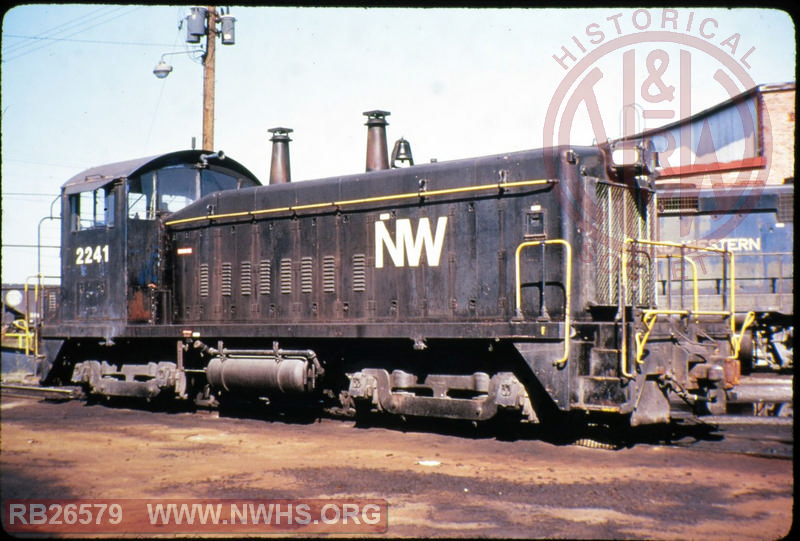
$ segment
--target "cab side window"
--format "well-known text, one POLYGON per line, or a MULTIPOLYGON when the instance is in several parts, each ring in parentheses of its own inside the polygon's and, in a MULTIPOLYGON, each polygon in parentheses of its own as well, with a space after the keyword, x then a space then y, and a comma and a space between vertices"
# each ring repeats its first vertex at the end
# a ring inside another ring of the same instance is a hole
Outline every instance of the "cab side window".
POLYGON ((77 193, 70 196, 71 226, 72 231, 78 231, 103 227, 113 227, 115 219, 115 192, 112 186, 106 186, 96 190, 77 193))
POLYGON ((156 216, 155 181, 155 173, 151 172, 138 177, 133 177, 128 180, 127 201, 127 209, 128 219, 141 220, 154 220, 156 216))

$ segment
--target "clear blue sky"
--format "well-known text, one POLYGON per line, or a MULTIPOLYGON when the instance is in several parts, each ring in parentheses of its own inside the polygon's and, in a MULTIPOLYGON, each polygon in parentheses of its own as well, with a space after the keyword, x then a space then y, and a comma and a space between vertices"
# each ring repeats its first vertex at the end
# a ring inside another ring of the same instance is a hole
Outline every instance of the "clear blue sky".
MULTIPOLYGON (((268 127, 293 127, 291 154, 294 181, 363 171, 366 133, 362 111, 389 109, 388 143, 402 136, 410 140, 416 161, 446 160, 542 146, 545 121, 560 85, 576 63, 618 38, 664 29, 709 45, 717 56, 688 45, 640 44, 638 86, 646 81, 646 53, 661 46, 673 61, 662 77, 664 85, 675 85, 680 48, 692 54, 692 110, 696 112, 730 97, 709 75, 727 62, 738 66, 756 84, 795 81, 795 32, 790 16, 776 10, 681 8, 665 14, 661 8, 637 11, 633 8, 571 9, 403 9, 234 7, 237 44, 217 47, 215 146, 267 180, 270 148, 268 127), (563 46, 576 58, 564 57, 563 46), (553 56, 569 65, 566 71, 553 56)), ((20 282, 37 272, 37 250, 12 245, 36 245, 39 220, 49 214, 51 202, 67 178, 95 165, 190 148, 192 136, 201 142, 202 68, 188 53, 165 57, 175 70, 165 80, 156 79, 151 72, 162 53, 186 50, 185 31, 177 28, 188 12, 185 6, 86 5, 23 5, 5 12, 2 29, 2 282, 20 282)), ((604 73, 596 91, 608 137, 619 136, 622 49, 613 49, 595 63, 604 73)), ((573 143, 591 144, 592 135, 585 109, 578 108, 571 133, 573 143)), ((42 274, 58 274, 58 251, 42 249, 42 274)), ((59 244, 58 226, 46 221, 41 228, 43 245, 59 244)))

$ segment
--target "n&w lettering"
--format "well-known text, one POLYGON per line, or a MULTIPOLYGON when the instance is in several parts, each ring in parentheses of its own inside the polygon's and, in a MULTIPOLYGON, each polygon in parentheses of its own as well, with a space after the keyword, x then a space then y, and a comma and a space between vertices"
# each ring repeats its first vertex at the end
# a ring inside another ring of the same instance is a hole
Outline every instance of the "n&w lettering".
POLYGON ((384 268, 384 247, 396 267, 406 266, 406 255, 408 266, 415 267, 419 266, 424 246, 428 266, 439 266, 448 217, 438 217, 435 234, 432 233, 429 218, 425 217, 420 219, 415 237, 413 232, 410 219, 396 219, 395 239, 393 240, 383 220, 375 221, 375 268, 384 268))

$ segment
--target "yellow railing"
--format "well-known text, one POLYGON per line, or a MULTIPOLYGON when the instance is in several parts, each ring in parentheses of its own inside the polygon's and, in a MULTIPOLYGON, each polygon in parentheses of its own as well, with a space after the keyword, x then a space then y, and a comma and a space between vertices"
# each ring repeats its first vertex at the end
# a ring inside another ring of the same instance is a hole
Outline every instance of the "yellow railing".
POLYGON ((31 318, 29 302, 27 302, 28 296, 29 281, 35 278, 34 287, 34 299, 35 313, 38 314, 38 318, 42 317, 40 310, 40 288, 41 276, 33 276, 27 278, 24 287, 24 296, 26 300, 26 308, 25 312, 26 320, 26 329, 33 334, 32 340, 33 344, 32 348, 26 347, 25 355, 29 355, 29 349, 33 349, 34 356, 38 356, 38 338, 36 335, 38 326, 35 324, 32 332, 27 322, 31 318))
POLYGON ((25 351, 25 355, 29 355, 30 351, 35 348, 35 333, 31 331, 27 321, 23 319, 13 321, 13 327, 19 331, 17 332, 6 332, 3 337, 4 339, 4 346, 14 347, 25 351), (12 341, 16 341, 16 346, 12 346, 12 341))
MULTIPOLYGON (((551 240, 531 241, 523 242, 517 247, 515 255, 515 275, 516 283, 515 300, 516 304, 515 309, 515 316, 520 319, 522 316, 521 272, 520 255, 523 249, 536 246, 559 244, 565 246, 566 257, 565 296, 564 319, 564 351, 562 357, 554 362, 555 366, 561 367, 567 362, 570 350, 569 344, 570 324, 571 288, 572 264, 572 249, 570 244, 566 240, 560 239, 549 239, 551 240)), ((542 292, 542 300, 544 300, 544 292, 542 292)), ((542 276, 542 282, 546 278, 542 276)))
MULTIPOLYGON (((636 333, 634 339, 636 348, 635 355, 636 364, 643 364, 644 347, 659 315, 678 315, 684 317, 707 315, 727 317, 730 321, 732 354, 733 358, 738 357, 745 331, 754 322, 755 314, 749 311, 737 335, 735 319, 735 257, 733 252, 725 249, 695 246, 683 243, 626 238, 623 244, 623 264, 621 268, 623 290, 627 292, 627 272, 629 251, 626 247, 630 244, 642 244, 656 247, 677 248, 681 250, 680 258, 688 262, 692 269, 692 297, 693 301, 692 310, 650 309, 642 311, 642 319, 645 329, 636 333), (730 283, 729 306, 727 310, 725 304, 725 289, 721 294, 723 298, 722 310, 699 310, 699 289, 697 267, 695 262, 684 254, 686 250, 710 252, 719 254, 723 259, 727 257, 730 261, 730 277, 725 279, 730 283)), ((624 376, 630 378, 634 376, 627 370, 627 340, 623 309, 623 328, 621 370, 624 376)), ((683 282, 683 272, 680 280, 683 282)))
POLYGON ((20 345, 19 349, 24 349, 26 355, 32 354, 38 358, 40 354, 39 348, 40 344, 39 335, 42 322, 44 318, 44 311, 43 297, 44 287, 42 283, 42 278, 59 278, 56 276, 39 275, 28 276, 24 284, 24 296, 25 302, 24 317, 13 323, 21 332, 7 333, 3 336, 18 340, 20 345), (28 296, 31 285, 33 289, 33 296, 28 296))
POLYGON ((558 181, 545 179, 535 179, 518 181, 494 183, 490 184, 433 190, 420 189, 419 191, 355 199, 323 202, 281 207, 277 207, 219 214, 214 214, 167 221, 165 225, 170 226, 206 220, 237 218, 254 218, 258 216, 280 213, 324 209, 335 209, 354 205, 391 202, 426 197, 461 194, 498 190, 503 190, 511 188, 536 186, 553 184, 558 181))

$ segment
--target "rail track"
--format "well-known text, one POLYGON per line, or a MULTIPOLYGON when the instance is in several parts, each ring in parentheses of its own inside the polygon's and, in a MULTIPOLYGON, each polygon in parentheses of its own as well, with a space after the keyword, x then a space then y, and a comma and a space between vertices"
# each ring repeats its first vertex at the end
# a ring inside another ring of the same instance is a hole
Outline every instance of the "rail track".
POLYGON ((0 387, 3 396, 30 398, 37 398, 49 400, 69 400, 84 399, 85 395, 80 387, 44 387, 32 385, 16 384, 7 384, 3 383, 0 387))
MULTIPOLYGON (((790 401, 782 403, 782 409, 787 415, 780 416, 766 414, 768 410, 762 404, 752 404, 751 413, 699 417, 677 407, 673 414, 673 420, 669 425, 632 429, 622 433, 607 427, 590 427, 584 432, 561 432, 556 434, 542 430, 538 425, 524 426, 511 432, 499 431, 494 427, 486 431, 470 423, 462 421, 430 423, 423 419, 407 419, 390 416, 371 416, 367 422, 377 426, 415 432, 443 432, 458 436, 470 437, 492 435, 505 439, 540 439, 561 445, 570 444, 599 449, 614 450, 642 445, 661 445, 710 452, 782 459, 791 459, 793 455, 793 420, 790 401)), ((4 384, 0 387, 3 397, 18 397, 54 401, 87 400, 86 396, 80 387, 41 387, 30 385, 4 384)), ((791 377, 762 378, 751 386, 771 385, 770 400, 785 400, 776 390, 779 386, 788 386, 791 394, 791 377)), ((271 419, 267 409, 251 408, 225 412, 220 416, 239 417, 262 417, 271 419)), ((342 421, 354 419, 352 413, 339 409, 326 409, 312 414, 342 421)), ((295 417, 282 415, 281 420, 291 422, 307 421, 309 417, 301 415, 295 417)), ((201 407, 194 411, 212 411, 217 408, 201 407)), ((746 396, 754 390, 746 388, 739 396, 746 396)))
POLYGON ((793 459, 793 419, 788 417, 767 417, 744 415, 725 415, 677 419, 676 424, 685 436, 669 443, 679 447, 719 453, 731 453, 768 458, 793 459))

